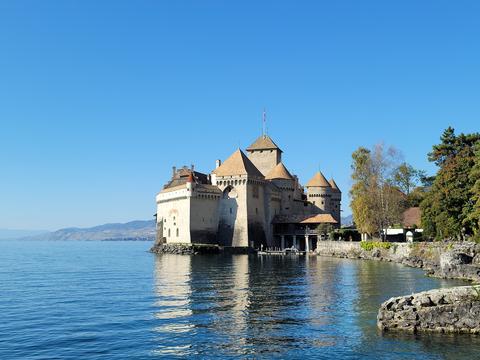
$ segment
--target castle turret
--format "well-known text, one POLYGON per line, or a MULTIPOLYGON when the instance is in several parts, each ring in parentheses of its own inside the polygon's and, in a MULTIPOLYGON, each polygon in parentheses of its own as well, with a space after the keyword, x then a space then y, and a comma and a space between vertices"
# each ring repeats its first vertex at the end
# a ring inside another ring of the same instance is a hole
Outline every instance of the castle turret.
POLYGON ((281 203, 280 214, 290 214, 294 212, 294 200, 296 180, 290 173, 282 162, 280 162, 267 174, 266 179, 271 181, 277 187, 281 190, 281 203))
POLYGON ((312 203, 314 207, 322 212, 331 212, 331 204, 332 188, 330 184, 326 179, 322 173, 319 170, 310 180, 306 185, 307 191, 307 199, 312 203))
POLYGON ((262 135, 252 144, 246 149, 249 154, 249 159, 261 173, 265 176, 270 173, 275 166, 281 162, 281 157, 282 151, 273 141, 268 135, 262 135))
POLYGON ((329 182, 331 186, 332 191, 331 192, 331 213, 340 226, 341 222, 341 192, 333 178, 331 178, 329 182))

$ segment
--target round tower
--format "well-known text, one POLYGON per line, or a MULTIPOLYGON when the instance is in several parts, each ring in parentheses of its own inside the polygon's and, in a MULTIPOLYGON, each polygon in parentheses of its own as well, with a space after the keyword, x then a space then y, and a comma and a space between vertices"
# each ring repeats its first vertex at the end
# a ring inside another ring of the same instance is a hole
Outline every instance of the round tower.
POLYGON ((330 184, 319 170, 314 176, 306 185, 307 191, 307 200, 312 203, 315 210, 328 213, 332 212, 331 200, 332 196, 332 188, 330 184))
POLYGON ((330 183, 332 192, 331 203, 332 212, 331 210, 332 215, 338 223, 340 226, 341 222, 341 196, 342 194, 340 190, 335 182, 333 178, 328 182, 330 183))

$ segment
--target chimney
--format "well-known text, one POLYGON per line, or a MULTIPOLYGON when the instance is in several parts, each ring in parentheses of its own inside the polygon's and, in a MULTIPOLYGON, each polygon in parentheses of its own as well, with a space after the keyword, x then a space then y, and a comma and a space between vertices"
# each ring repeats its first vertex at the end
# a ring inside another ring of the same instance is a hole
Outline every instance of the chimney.
POLYGON ((172 177, 174 177, 176 173, 176 166, 173 166, 172 169, 172 177))
POLYGON ((215 166, 216 169, 220 167, 221 165, 221 160, 217 159, 216 162, 216 168, 215 166))
POLYGON ((191 164, 191 170, 193 173, 194 169, 194 164, 191 164))

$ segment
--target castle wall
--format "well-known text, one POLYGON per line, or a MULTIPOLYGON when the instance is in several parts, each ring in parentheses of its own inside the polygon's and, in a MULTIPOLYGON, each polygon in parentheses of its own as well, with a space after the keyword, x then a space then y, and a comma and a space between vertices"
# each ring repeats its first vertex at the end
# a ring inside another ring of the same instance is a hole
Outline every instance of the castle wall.
POLYGON ((213 244, 217 243, 217 235, 219 216, 219 208, 220 196, 215 194, 208 194, 196 193, 191 199, 190 218, 191 240, 192 243, 203 244, 213 244))
POLYGON ((282 179, 275 179, 271 181, 281 190, 281 207, 280 214, 291 214, 295 213, 295 207, 294 200, 295 198, 294 183, 292 180, 282 179))
POLYGON ((215 184, 222 190, 223 194, 219 202, 218 240, 219 244, 224 246, 249 247, 248 236, 247 192, 246 177, 242 176, 233 176, 228 178, 218 177, 215 184))
POLYGON ((167 243, 191 243, 190 230, 190 198, 186 188, 183 188, 178 190, 157 195, 157 224, 163 223, 163 236, 166 240, 167 243))
POLYGON ((277 150, 250 150, 248 157, 261 173, 265 176, 279 163, 281 162, 281 152, 277 150))
POLYGON ((265 185, 264 181, 251 179, 247 185, 248 225, 248 232, 250 244, 254 243, 254 247, 259 247, 262 243, 265 247, 267 244, 267 237, 266 212, 270 211, 268 207, 268 197, 266 193, 265 185))

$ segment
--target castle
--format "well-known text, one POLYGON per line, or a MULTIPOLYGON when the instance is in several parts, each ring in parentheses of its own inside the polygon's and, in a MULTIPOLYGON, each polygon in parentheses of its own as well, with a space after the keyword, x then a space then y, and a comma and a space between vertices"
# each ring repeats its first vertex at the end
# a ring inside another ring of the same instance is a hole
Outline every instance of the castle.
POLYGON ((169 244, 214 244, 226 247, 249 248, 274 247, 284 249, 291 246, 303 251, 313 251, 320 237, 319 224, 329 224, 335 227, 340 227, 341 192, 333 179, 328 182, 321 172, 317 172, 305 186, 306 192, 300 184, 297 176, 291 174, 282 161, 282 151, 268 135, 263 134, 246 149, 248 156, 239 148, 223 162, 216 160, 216 167, 209 175, 196 171, 193 166, 177 169, 173 167, 172 178, 156 196, 157 212, 157 242, 169 244))

